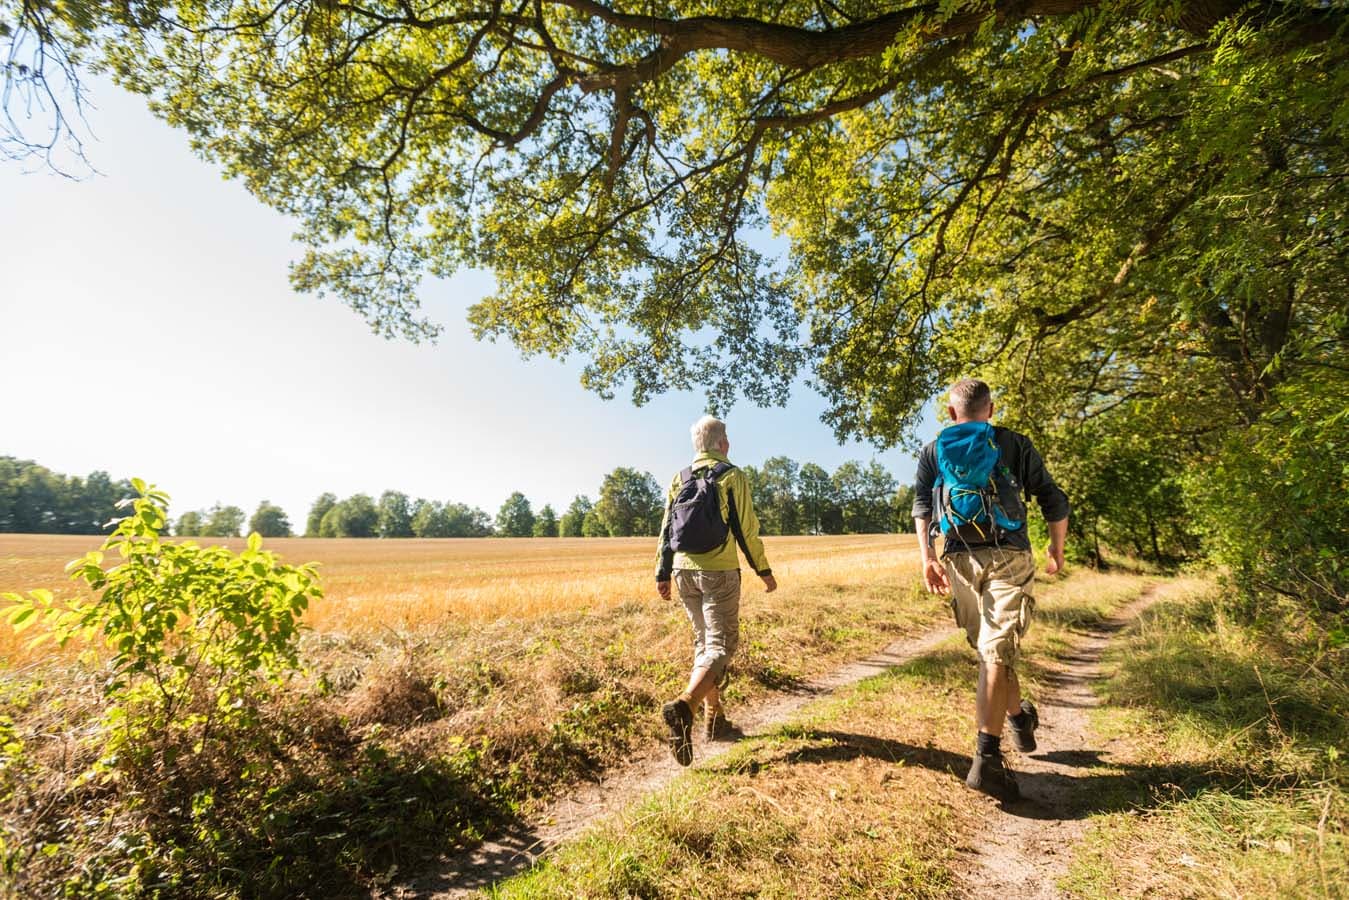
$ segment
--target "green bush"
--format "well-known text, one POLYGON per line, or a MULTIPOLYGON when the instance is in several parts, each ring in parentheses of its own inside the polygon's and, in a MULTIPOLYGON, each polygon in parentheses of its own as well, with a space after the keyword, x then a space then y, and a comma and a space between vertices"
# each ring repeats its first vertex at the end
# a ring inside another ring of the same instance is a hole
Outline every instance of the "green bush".
MULTIPOLYGON (((1193 468, 1187 487, 1188 500, 1214 559, 1228 568, 1235 591, 1229 604, 1232 610, 1253 619, 1270 600, 1288 601, 1302 611, 1343 620, 1349 600, 1349 561, 1346 557, 1349 514, 1349 412, 1343 399, 1349 395, 1349 377, 1326 369, 1326 374, 1287 383, 1278 390, 1271 411, 1253 426, 1230 437, 1212 458, 1193 468)), ((1343 642, 1344 630, 1331 633, 1343 642)))
POLYGON ((281 565, 274 554, 261 550, 261 537, 251 534, 244 552, 164 541, 168 496, 136 478, 132 514, 122 519, 100 549, 70 563, 67 569, 94 592, 93 598, 58 602, 49 591, 0 595, 8 603, 7 618, 17 631, 36 625, 42 627, 34 643, 52 638, 62 645, 72 640, 99 641, 106 647, 109 676, 102 686, 107 705, 99 770, 158 771, 186 751, 198 753, 212 740, 228 740, 253 720, 266 684, 278 682, 299 666, 297 646, 301 617, 312 599, 322 596, 313 567, 281 565))

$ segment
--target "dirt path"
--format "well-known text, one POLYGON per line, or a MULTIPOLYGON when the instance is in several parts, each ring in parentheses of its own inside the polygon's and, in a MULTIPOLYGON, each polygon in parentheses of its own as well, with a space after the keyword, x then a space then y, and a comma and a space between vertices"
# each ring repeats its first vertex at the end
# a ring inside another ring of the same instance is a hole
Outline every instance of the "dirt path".
MULTIPOLYGON (((666 784, 682 771, 662 746, 607 774, 600 782, 583 785, 546 808, 534 823, 485 843, 466 854, 443 860, 438 870, 390 892, 387 896, 403 898, 460 898, 523 871, 551 848, 580 834, 587 826, 666 784)), ((757 704, 734 710, 734 722, 748 738, 764 733, 782 723, 807 703, 927 653, 955 632, 945 621, 920 635, 895 641, 874 655, 854 661, 791 692, 774 695, 757 704)), ((695 726, 695 766, 706 764, 735 746, 730 742, 707 744, 700 742, 700 720, 695 726)))
POLYGON ((1101 703, 1091 686, 1100 677, 1100 660, 1109 641, 1161 597, 1155 584, 1111 617, 1091 628, 1069 654, 1056 660, 1045 681, 1051 686, 1048 693, 1035 698, 1040 718, 1036 751, 1028 756, 1009 752, 1010 757, 1024 800, 1001 808, 990 802, 985 830, 970 841, 967 859, 958 873, 966 896, 974 898, 1014 897, 1038 900, 1061 897, 1056 885, 1071 860, 1073 846, 1083 836, 1087 823, 1082 811, 1083 769, 1109 762, 1109 749, 1093 749, 1098 743, 1090 733, 1088 711, 1101 703))

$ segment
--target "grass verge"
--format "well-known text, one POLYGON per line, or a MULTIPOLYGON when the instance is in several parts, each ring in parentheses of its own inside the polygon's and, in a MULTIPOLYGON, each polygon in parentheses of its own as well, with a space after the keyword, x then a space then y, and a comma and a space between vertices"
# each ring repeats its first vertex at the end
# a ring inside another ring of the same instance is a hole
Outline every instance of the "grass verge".
POLYGON ((1136 778, 1126 784, 1128 808, 1096 816, 1061 887, 1073 896, 1322 897, 1349 897, 1349 839, 1346 835, 1349 777, 1344 754, 1349 751, 1349 654, 1327 646, 1313 629, 1290 628, 1286 622, 1243 626, 1224 617, 1217 588, 1205 583, 1185 602, 1159 605, 1108 656, 1107 705, 1097 711, 1093 724, 1100 735, 1121 741, 1115 756, 1130 764, 1185 774, 1161 785, 1136 778))

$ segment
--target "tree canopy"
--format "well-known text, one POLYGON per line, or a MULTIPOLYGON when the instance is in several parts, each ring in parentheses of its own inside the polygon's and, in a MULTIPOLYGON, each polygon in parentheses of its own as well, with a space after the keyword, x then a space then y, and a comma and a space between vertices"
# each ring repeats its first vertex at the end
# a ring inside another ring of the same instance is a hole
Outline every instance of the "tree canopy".
POLYGON ((1345 327, 1346 7, 1313 0, 1205 0, 1195 3, 1002 0, 895 5, 872 2, 603 3, 596 0, 537 0, 533 3, 279 0, 40 4, 8 2, 17 27, 100 61, 265 202, 297 218, 306 251, 291 273, 298 288, 336 294, 386 335, 434 336, 418 308, 418 280, 473 265, 494 271, 498 288, 469 314, 478 335, 508 338, 527 354, 582 355, 587 386, 607 395, 626 383, 639 402, 662 389, 704 387, 722 407, 739 393, 759 402, 781 401, 796 377, 807 372, 830 403, 826 417, 838 433, 888 444, 909 438, 922 403, 955 376, 1006 360, 1015 390, 1049 378, 1036 392, 1055 407, 1092 410, 1134 398, 1160 369, 1175 394, 1222 402, 1250 421, 1277 380, 1343 349, 1345 327), (763 246, 768 231, 787 239, 785 261, 763 246))

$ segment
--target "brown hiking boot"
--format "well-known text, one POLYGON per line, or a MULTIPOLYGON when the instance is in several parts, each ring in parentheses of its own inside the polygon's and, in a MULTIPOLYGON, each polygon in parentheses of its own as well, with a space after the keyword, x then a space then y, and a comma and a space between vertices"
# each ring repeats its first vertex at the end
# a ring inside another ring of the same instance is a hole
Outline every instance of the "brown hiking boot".
POLYGON ((693 756, 691 734, 693 719, 692 711, 687 703, 680 698, 664 704, 662 708, 662 717, 669 731, 668 744, 675 759, 682 766, 690 766, 693 756))
POLYGON ((705 716, 703 734, 705 741, 711 742, 728 740, 736 736, 737 730, 726 718, 720 707, 713 711, 709 712, 705 710, 705 716))

